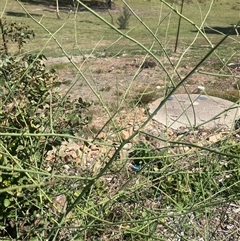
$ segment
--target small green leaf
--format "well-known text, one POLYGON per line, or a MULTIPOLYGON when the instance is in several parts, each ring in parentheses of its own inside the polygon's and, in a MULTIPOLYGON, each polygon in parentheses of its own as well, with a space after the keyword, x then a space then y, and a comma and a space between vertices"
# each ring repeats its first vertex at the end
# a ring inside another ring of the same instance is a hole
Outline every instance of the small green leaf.
POLYGON ((142 211, 142 216, 145 217, 147 216, 147 212, 145 211, 146 210, 142 211))
POLYGON ((4 207, 7 207, 11 204, 9 199, 4 199, 4 207))
POLYGON ((26 60, 25 63, 24 62, 25 65, 26 70, 27 69, 29 65, 28 64, 26 60))
POLYGON ((24 150, 26 148, 22 145, 19 145, 16 150, 18 152, 24 150))
POLYGON ((41 86, 40 89, 40 91, 47 91, 47 88, 45 86, 41 86))

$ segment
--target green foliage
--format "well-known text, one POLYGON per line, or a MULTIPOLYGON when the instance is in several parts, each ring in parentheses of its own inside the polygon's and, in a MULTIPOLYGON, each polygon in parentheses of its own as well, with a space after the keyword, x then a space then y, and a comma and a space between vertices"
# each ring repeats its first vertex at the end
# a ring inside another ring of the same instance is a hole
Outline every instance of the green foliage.
POLYGON ((130 153, 130 158, 133 158, 134 160, 134 165, 141 166, 145 165, 149 165, 151 163, 152 166, 154 160, 155 163, 157 159, 158 164, 161 165, 161 161, 155 156, 158 156, 159 153, 150 146, 150 145, 142 143, 143 144, 137 144, 134 146, 134 150, 130 153))
MULTIPOLYGON (((37 169, 46 168, 45 154, 49 149, 56 148, 61 142, 62 138, 42 136, 40 137, 36 135, 45 132, 63 134, 80 134, 83 126, 87 124, 91 117, 84 118, 82 111, 88 107, 90 103, 85 102, 80 98, 77 100, 72 100, 68 97, 64 98, 53 87, 58 77, 53 69, 48 70, 43 63, 44 55, 35 56, 28 54, 14 56, 6 54, 1 54, 0 63, 0 80, 1 84, 0 91, 0 133, 4 133, 0 137, 0 165, 8 169, 0 173, 0 188, 3 192, 0 197, 0 222, 5 223, 5 229, 14 239, 17 226, 13 223, 17 215, 25 227, 29 227, 36 223, 37 217, 33 213, 39 214, 41 211, 45 202, 48 203, 46 196, 40 198, 38 191, 33 183, 37 183, 36 175, 29 174, 27 170, 32 168, 37 169), (12 171, 13 166, 24 171, 16 172, 12 171), (31 134, 31 136, 24 136, 24 134, 31 134), (31 186, 26 189, 29 184, 31 186)), ((4 34, 13 39, 18 39, 17 44, 21 47, 25 42, 23 37, 20 41, 10 28, 16 29, 16 25, 11 25, 4 34)))
POLYGON ((30 37, 35 37, 35 35, 34 31, 29 28, 30 27, 22 23, 15 23, 17 22, 8 23, 6 20, 0 19, 0 26, 2 38, 2 42, 3 42, 1 47, 5 54, 8 54, 9 48, 8 49, 9 41, 10 41, 13 43, 17 43, 19 53, 22 50, 23 46, 27 41, 26 40, 32 38, 30 37))
MULTIPOLYGON (((168 152, 158 151, 146 144, 135 145, 130 157, 136 170, 141 171, 139 175, 144 174, 152 183, 151 188, 155 191, 157 196, 161 197, 162 205, 166 206, 171 205, 174 203, 178 206, 185 207, 193 204, 194 201, 201 202, 209 198, 212 198, 217 192, 223 198, 237 193, 239 189, 240 175, 240 166, 238 160, 235 158, 224 159, 224 157, 214 154, 208 154, 202 151, 202 158, 200 158, 196 161, 187 160, 186 162, 181 158, 174 156, 170 156, 168 152)), ((230 143, 226 142, 221 144, 225 147, 224 152, 233 153, 239 156, 240 150, 240 145, 235 143, 230 143)))
POLYGON ((127 6, 124 6, 122 9, 122 14, 118 17, 117 21, 118 27, 119 25, 119 29, 127 29, 129 24, 129 20, 131 16, 131 12, 129 10, 127 6))

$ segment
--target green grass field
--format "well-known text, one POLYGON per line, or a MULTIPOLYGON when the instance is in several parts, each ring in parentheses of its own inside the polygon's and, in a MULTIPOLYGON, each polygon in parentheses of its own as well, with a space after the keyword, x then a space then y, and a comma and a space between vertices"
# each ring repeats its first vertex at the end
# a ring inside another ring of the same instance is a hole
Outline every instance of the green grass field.
MULTIPOLYGON (((120 52, 129 54, 133 53, 142 52, 141 48, 135 43, 120 37, 118 33, 87 11, 70 12, 70 7, 66 8, 60 12, 61 20, 57 19, 54 6, 36 5, 27 2, 22 3, 25 9, 22 8, 17 1, 10 0, 5 3, 1 1, 1 9, 2 15, 10 21, 22 22, 27 24, 36 32, 36 38, 28 44, 25 51, 32 51, 36 53, 42 49, 46 56, 62 56, 63 54, 54 41, 50 39, 49 33, 46 30, 53 34, 69 55, 79 55, 92 52, 96 54, 100 53, 105 49, 113 55, 120 52), (33 22, 25 12, 26 10, 45 27, 43 29, 37 22, 33 22), (19 14, 21 16, 14 16, 14 12, 19 14)), ((239 19, 239 11, 232 9, 236 1, 224 1, 218 2, 212 4, 210 13, 207 15, 210 8, 211 0, 204 4, 198 4, 195 2, 190 4, 184 3, 183 14, 191 23, 182 18, 179 43, 179 50, 186 48, 195 38, 197 29, 194 25, 200 27, 213 26, 228 27, 233 23, 237 23, 239 19)), ((127 1, 128 4, 137 15, 155 35, 164 47, 172 50, 175 43, 179 16, 161 1, 141 1, 127 1)), ((129 22, 129 29, 122 31, 131 37, 143 44, 146 48, 150 48, 154 41, 154 37, 150 35, 145 26, 142 25, 136 17, 132 15, 129 22)), ((114 26, 118 27, 116 23, 117 19, 121 13, 123 4, 117 0, 115 3, 115 10, 108 10, 113 18, 114 26)), ((210 45, 203 36, 199 35, 194 43, 192 47, 197 48, 210 45)), ((111 22, 111 18, 108 11, 97 10, 97 14, 107 21, 111 22)), ((221 37, 221 35, 213 34, 207 34, 207 37, 212 44, 216 43, 221 37)), ((232 36, 232 40, 227 41, 228 47, 235 48, 237 44, 233 39, 237 36, 232 36)), ((161 49, 156 40, 152 50, 157 50, 161 49)), ((173 5, 175 9, 181 10, 179 5, 173 5)))

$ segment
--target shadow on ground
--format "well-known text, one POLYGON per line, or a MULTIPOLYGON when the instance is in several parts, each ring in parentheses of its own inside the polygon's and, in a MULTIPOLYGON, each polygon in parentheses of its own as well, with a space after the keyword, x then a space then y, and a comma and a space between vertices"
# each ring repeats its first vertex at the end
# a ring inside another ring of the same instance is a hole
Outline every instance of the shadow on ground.
MULTIPOLYGON (((20 17, 28 17, 28 14, 21 12, 15 12, 7 11, 5 14, 9 16, 20 17)), ((43 15, 41 14, 29 13, 31 14, 31 16, 36 17, 40 17, 43 15)))
MULTIPOLYGON (((93 9, 107 9, 108 7, 107 1, 103 0, 83 0, 84 1, 80 1, 89 7, 93 9)), ((47 7, 52 6, 56 6, 56 1, 42 0, 21 0, 21 2, 29 3, 30 4, 43 5, 47 7)), ((75 0, 75 2, 72 0, 59 0, 59 8, 66 8, 66 7, 70 8, 77 4, 75 0)), ((81 11, 86 10, 82 7, 79 7, 80 12, 81 11)))
MULTIPOLYGON (((52 12, 56 12, 56 1, 54 0, 51 1, 47 0, 21 0, 21 2, 27 3, 33 5, 39 5, 44 6, 42 11, 52 12)), ((105 11, 110 8, 109 7, 106 0, 82 0, 82 4, 83 3, 92 9, 96 11, 105 11)), ((68 12, 72 10, 76 10, 77 4, 76 6, 76 1, 70 0, 59 0, 59 10, 61 11, 68 12)), ((20 17, 24 18, 29 16, 24 12, 19 12, 7 11, 5 14, 8 16, 20 17)), ((32 17, 42 17, 42 14, 30 13, 32 17)), ((86 11, 86 10, 83 6, 82 8, 79 4, 78 9, 78 11, 86 11)))
MULTIPOLYGON (((234 26, 224 27, 218 26, 214 26, 212 27, 205 27, 201 30, 204 32, 208 34, 216 34, 223 35, 221 34, 228 35, 226 34, 231 35, 239 35, 240 33, 240 26, 236 28, 232 27, 234 26)), ((191 32, 198 32, 198 30, 194 30, 191 32)))

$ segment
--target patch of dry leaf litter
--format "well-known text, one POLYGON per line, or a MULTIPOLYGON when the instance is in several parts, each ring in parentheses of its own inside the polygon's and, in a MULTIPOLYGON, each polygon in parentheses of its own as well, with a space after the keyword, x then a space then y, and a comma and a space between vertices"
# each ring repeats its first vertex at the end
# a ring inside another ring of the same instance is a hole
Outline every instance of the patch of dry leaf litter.
POLYGON ((48 171, 51 171, 52 167, 51 166, 55 163, 61 163, 65 174, 74 175, 82 171, 86 171, 86 170, 90 171, 93 175, 97 173, 102 166, 106 159, 110 157, 113 152, 114 148, 112 147, 104 147, 105 143, 102 145, 95 145, 90 142, 86 143, 70 139, 66 141, 62 141, 59 148, 53 147, 52 150, 48 151, 46 157, 47 162, 48 160, 48 171))
POLYGON ((196 130, 191 130, 190 128, 182 127, 177 130, 167 129, 161 124, 156 121, 152 120, 143 128, 139 129, 143 123, 147 120, 148 116, 144 114, 145 110, 142 108, 136 108, 135 112, 128 113, 124 110, 115 120, 115 124, 121 127, 120 129, 116 130, 113 128, 110 129, 106 127, 98 135, 94 134, 92 137, 86 136, 86 141, 81 141, 70 139, 62 141, 60 147, 52 147, 52 150, 48 151, 46 155, 46 159, 49 165, 48 170, 50 171, 53 163, 61 163, 65 173, 72 174, 86 170, 90 171, 94 176, 112 156, 121 142, 127 140, 136 130, 138 133, 123 149, 120 153, 120 158, 128 159, 128 155, 133 149, 133 144, 144 143, 157 150, 163 148, 172 153, 185 153, 189 151, 194 151, 199 146, 210 146, 219 141, 229 137, 231 131, 227 128, 212 129, 200 128, 196 130), (178 144, 179 141, 182 144, 178 144), (196 146, 192 146, 193 143, 196 146))

